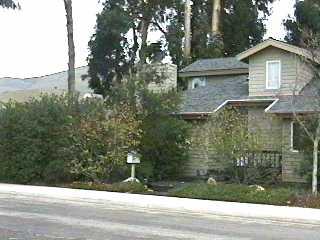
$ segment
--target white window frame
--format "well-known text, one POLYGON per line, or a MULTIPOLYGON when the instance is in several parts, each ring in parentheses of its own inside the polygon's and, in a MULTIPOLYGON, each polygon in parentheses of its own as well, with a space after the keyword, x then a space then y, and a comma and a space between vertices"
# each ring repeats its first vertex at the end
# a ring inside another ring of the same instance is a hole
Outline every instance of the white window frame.
POLYGON ((281 60, 269 60, 271 61, 266 61, 266 89, 273 90, 275 90, 280 89, 281 85, 281 60), (267 66, 272 63, 278 63, 279 65, 279 77, 278 88, 272 87, 269 86, 269 75, 268 71, 269 67, 267 66))
POLYGON ((194 85, 194 81, 199 80, 204 82, 204 86, 208 85, 207 84, 207 78, 205 77, 194 77, 193 79, 192 77, 191 84, 191 88, 194 89, 195 89, 194 85))
POLYGON ((293 153, 294 152, 298 153, 300 151, 295 149, 294 148, 294 141, 293 143, 294 139, 294 125, 295 121, 291 121, 290 128, 291 128, 290 131, 290 149, 293 153))

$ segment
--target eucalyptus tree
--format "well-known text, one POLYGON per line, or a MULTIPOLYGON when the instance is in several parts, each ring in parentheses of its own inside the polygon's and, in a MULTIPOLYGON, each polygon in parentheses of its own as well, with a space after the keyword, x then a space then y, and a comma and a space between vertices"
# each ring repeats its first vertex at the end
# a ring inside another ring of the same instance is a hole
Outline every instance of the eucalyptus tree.
POLYGON ((69 58, 68 67, 68 89, 69 93, 75 93, 75 49, 73 35, 73 17, 72 4, 72 0, 64 0, 64 4, 66 13, 67 24, 68 44, 68 54, 69 58))

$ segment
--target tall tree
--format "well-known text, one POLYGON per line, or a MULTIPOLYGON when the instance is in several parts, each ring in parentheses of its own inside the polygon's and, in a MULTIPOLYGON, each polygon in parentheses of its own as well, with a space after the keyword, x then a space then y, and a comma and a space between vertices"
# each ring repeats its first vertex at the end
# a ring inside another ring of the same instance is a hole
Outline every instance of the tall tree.
POLYGON ((220 29, 221 11, 221 0, 212 0, 213 4, 212 23, 212 34, 213 36, 221 34, 220 33, 220 29))
POLYGON ((320 6, 319 1, 315 0, 307 0, 303 1, 297 1, 295 7, 294 18, 290 17, 284 21, 284 25, 287 31, 287 36, 286 34, 285 40, 291 43, 299 46, 303 45, 304 40, 302 39, 304 38, 303 34, 310 31, 315 33, 320 31, 320 6))
POLYGON ((222 13, 222 34, 224 45, 224 51, 227 56, 233 56, 255 45, 263 40, 263 37, 266 31, 264 21, 270 13, 269 8, 269 4, 273 2, 273 0, 263 0, 261 1, 257 0, 253 1, 245 0, 226 1, 222 13))
POLYGON ((75 88, 75 49, 73 35, 73 17, 72 4, 72 0, 64 0, 65 9, 66 13, 67 24, 68 44, 68 54, 69 58, 68 67, 68 89, 69 93, 75 93, 76 89, 75 88))
POLYGON ((165 24, 171 19, 176 3, 182 0, 156 0, 152 1, 140 0, 132 0, 128 1, 122 0, 105 0, 103 11, 97 16, 96 32, 92 37, 89 43, 90 53, 88 58, 89 68, 90 86, 98 93, 106 94, 116 82, 121 81, 123 75, 127 73, 132 66, 137 63, 143 64, 147 62, 149 51, 148 36, 151 31, 160 31, 166 38, 168 33, 165 24))
MULTIPOLYGON (((264 21, 270 14, 270 4, 275 0, 225 0, 221 1, 215 0, 204 0, 202 1, 193 1, 191 25, 192 38, 191 45, 191 55, 193 61, 202 58, 209 58, 227 56, 233 56, 262 41, 264 35, 266 31, 264 21), (223 47, 219 51, 219 46, 212 44, 212 34, 217 31, 221 34, 223 47), (216 18, 219 14, 213 14, 214 9, 220 11, 220 23, 215 24, 216 18), (221 7, 218 6, 220 2, 221 7)), ((169 52, 175 64, 179 66, 184 64, 177 55, 179 47, 183 47, 179 41, 168 39, 169 52)), ((183 29, 183 15, 176 14, 174 21, 170 22, 169 29, 175 29, 173 32, 179 33, 179 29, 183 29)))
MULTIPOLYGON (((116 82, 121 81, 123 75, 137 63, 145 64, 148 60, 149 48, 148 37, 151 32, 157 31, 162 33, 161 41, 163 48, 175 64, 180 68, 189 63, 185 61, 184 44, 185 17, 189 17, 185 13, 186 0, 156 0, 152 1, 140 0, 105 0, 103 11, 97 16, 96 32, 92 37, 89 43, 90 53, 88 60, 89 68, 90 86, 98 93, 106 94, 116 82)), ((212 32, 213 0, 193 1, 191 23, 191 62, 200 58, 207 58, 227 56, 232 56, 248 48, 262 40, 266 29, 263 21, 269 14, 269 5, 275 0, 221 0, 221 21, 219 27, 222 36, 223 48, 217 48, 215 44, 211 44, 210 37, 212 32)))
POLYGON ((20 8, 20 5, 13 0, 0 0, 0 6, 4 8, 11 8, 13 9, 20 8))
POLYGON ((185 13, 184 20, 185 18, 184 31, 184 42, 185 40, 184 47, 184 57, 186 61, 189 61, 191 56, 191 14, 192 16, 191 2, 190 0, 186 0, 185 3, 185 13))

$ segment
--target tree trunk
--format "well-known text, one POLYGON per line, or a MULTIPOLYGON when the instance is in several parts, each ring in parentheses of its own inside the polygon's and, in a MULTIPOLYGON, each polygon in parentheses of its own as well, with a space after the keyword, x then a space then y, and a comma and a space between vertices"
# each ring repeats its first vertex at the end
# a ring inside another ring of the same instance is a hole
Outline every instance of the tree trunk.
POLYGON ((190 60, 191 56, 191 15, 192 13, 191 4, 190 0, 186 0, 185 5, 185 27, 184 25, 185 31, 185 35, 184 52, 184 56, 187 62, 190 60))
POLYGON ((318 153, 319 139, 317 136, 314 142, 313 151, 313 166, 312 183, 312 194, 316 196, 317 194, 317 188, 318 182, 317 184, 318 170, 318 153))
POLYGON ((145 19, 144 18, 141 22, 141 31, 140 29, 141 35, 141 47, 139 55, 141 65, 146 63, 146 56, 147 44, 148 30, 150 25, 150 21, 145 19))
POLYGON ((68 70, 68 89, 69 93, 75 93, 75 49, 73 35, 73 27, 72 0, 64 0, 65 9, 66 13, 67 23, 68 43, 68 53, 69 57, 68 70))
POLYGON ((220 28, 221 10, 221 0, 213 0, 213 5, 212 24, 212 36, 218 36, 222 33, 220 33, 220 28))

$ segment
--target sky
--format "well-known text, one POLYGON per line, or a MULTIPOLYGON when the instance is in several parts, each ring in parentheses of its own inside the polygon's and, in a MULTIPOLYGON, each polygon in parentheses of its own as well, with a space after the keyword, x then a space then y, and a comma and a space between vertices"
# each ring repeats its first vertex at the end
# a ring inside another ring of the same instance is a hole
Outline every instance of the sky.
MULTIPOLYGON (((23 78, 40 76, 66 70, 68 61, 68 53, 65 12, 63 0, 19 0, 22 10, 16 11, 0 9, 0 25, 1 29, 0 46, 0 77, 12 77, 23 78)), ((77 67, 86 65, 86 59, 88 55, 88 42, 94 32, 96 18, 96 14, 101 10, 101 4, 96 0, 73 0, 74 35, 76 55, 76 65, 77 67)), ((283 39, 285 33, 281 22, 289 15, 293 16, 293 7, 295 0, 277 0, 273 5, 273 12, 266 24, 268 29, 265 37, 273 37, 279 39, 283 39)))

